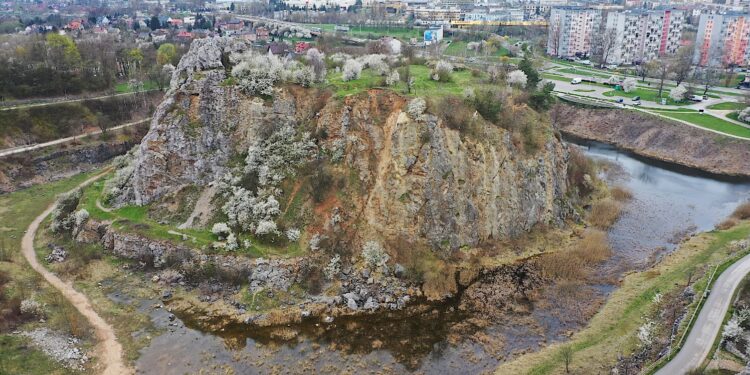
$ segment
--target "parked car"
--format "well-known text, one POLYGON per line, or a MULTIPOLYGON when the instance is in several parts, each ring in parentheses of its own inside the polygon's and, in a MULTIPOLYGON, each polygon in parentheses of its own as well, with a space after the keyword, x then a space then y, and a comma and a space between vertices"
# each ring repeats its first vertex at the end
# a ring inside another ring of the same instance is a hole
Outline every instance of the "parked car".
POLYGON ((615 101, 617 101, 617 103, 624 103, 624 99, 623 98, 619 98, 615 101))
POLYGON ((640 100, 636 101, 633 101, 632 105, 635 106, 640 106, 641 104, 640 100))
POLYGON ((609 64, 611 65, 607 65, 606 68, 610 70, 613 70, 618 68, 618 65, 614 64, 609 64))
POLYGON ((584 65, 591 65, 591 61, 589 60, 581 60, 580 63, 584 65))
POLYGON ((703 101, 704 100, 708 98, 706 96, 696 95, 692 95, 689 99, 692 101, 699 102, 703 101))
POLYGON ((639 101, 641 100, 640 96, 636 96, 631 99, 631 100, 635 102, 635 101, 639 101))
POLYGON ((580 84, 582 82, 582 78, 576 77, 571 80, 571 84, 580 84))

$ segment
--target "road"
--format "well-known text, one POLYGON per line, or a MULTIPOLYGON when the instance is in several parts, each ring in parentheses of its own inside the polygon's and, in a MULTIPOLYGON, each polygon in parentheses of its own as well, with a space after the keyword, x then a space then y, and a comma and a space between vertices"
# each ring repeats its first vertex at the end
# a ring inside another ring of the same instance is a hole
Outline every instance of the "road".
POLYGON ((717 279, 682 348, 673 359, 657 372, 657 375, 672 375, 685 374, 701 365, 709 353, 722 326, 724 317, 729 307, 735 292, 741 282, 750 271, 750 254, 739 260, 722 273, 717 279))
MULTIPOLYGON (((13 147, 8 149, 0 150, 0 158, 3 157, 26 152, 38 149, 56 145, 69 142, 82 137, 101 134, 102 130, 98 130, 89 132, 74 136, 59 139, 43 143, 26 146, 13 147)), ((107 131, 113 131, 143 123, 150 120, 150 118, 140 120, 120 125, 108 129, 107 131)))
MULTIPOLYGON (((113 328, 95 311, 87 297, 83 294, 75 290, 71 283, 66 283, 39 263, 34 247, 34 241, 35 235, 40 225, 44 220, 55 208, 57 204, 53 203, 29 225, 22 239, 22 253, 32 268, 65 297, 78 311, 81 315, 85 317, 95 332, 98 342, 97 349, 99 363, 105 366, 102 374, 109 375, 132 374, 133 372, 123 361, 123 348, 116 338, 113 328)), ((77 188, 84 187, 105 175, 108 170, 81 183, 77 188)))
POLYGON ((69 103, 79 102, 89 100, 97 100, 110 98, 115 97, 132 95, 140 93, 146 93, 156 91, 159 89, 153 89, 151 90, 147 90, 108 95, 104 95, 95 97, 78 98, 78 99, 63 100, 55 101, 57 100, 42 102, 35 103, 16 105, 17 106, 0 107, 0 111, 4 111, 27 108, 45 106, 69 103))

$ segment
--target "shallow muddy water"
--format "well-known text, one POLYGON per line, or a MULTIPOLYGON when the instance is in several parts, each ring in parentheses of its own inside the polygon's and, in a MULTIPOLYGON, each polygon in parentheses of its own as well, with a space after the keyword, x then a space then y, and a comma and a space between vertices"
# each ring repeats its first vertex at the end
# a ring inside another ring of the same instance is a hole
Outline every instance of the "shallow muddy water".
MULTIPOLYGON (((561 340, 571 331, 579 328, 578 324, 560 320, 571 307, 559 301, 531 307, 529 312, 511 313, 482 328, 470 323, 473 317, 458 311, 456 300, 426 308, 424 312, 411 316, 395 313, 363 318, 339 318, 329 325, 312 319, 290 328, 298 336, 290 340, 278 339, 279 332, 243 326, 227 327, 223 332, 206 333, 192 327, 190 319, 169 321, 169 312, 151 307, 159 301, 129 301, 120 297, 112 299, 124 303, 138 303, 142 311, 150 315, 155 325, 165 331, 142 350, 136 365, 139 374, 232 373, 238 374, 299 373, 405 373, 460 374, 491 373, 498 363, 556 340, 561 340)), ((633 198, 611 230, 610 240, 615 256, 602 267, 601 273, 616 273, 644 266, 658 254, 671 251, 680 237, 689 232, 708 230, 724 218, 741 202, 750 198, 750 183, 726 181, 635 157, 603 144, 578 142, 586 154, 610 165, 605 177, 610 184, 627 187, 633 194, 633 198)), ((613 285, 593 285, 589 295, 600 300, 613 289, 613 285)))
POLYGON ((622 215, 609 232, 609 239, 615 255, 609 262, 609 266, 624 269, 641 268, 656 256, 673 250, 681 238, 690 233, 701 232, 713 229, 716 224, 727 218, 739 204, 750 199, 750 182, 737 179, 717 177, 664 163, 643 158, 618 150, 612 146, 595 142, 577 142, 588 157, 605 162, 611 166, 604 176, 610 186, 624 186, 633 194, 633 198, 624 208, 622 215))

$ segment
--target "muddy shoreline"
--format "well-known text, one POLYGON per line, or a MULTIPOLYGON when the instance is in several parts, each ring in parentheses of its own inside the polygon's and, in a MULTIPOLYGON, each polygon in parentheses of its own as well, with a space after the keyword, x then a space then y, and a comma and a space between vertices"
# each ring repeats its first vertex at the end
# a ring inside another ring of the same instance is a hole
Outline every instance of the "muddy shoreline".
POLYGON ((638 112, 615 109, 598 109, 582 108, 567 104, 558 103, 553 110, 557 129, 567 138, 581 140, 589 140, 605 143, 649 161, 667 163, 659 166, 668 169, 672 169, 684 174, 701 175, 729 182, 746 181, 750 178, 750 141, 731 138, 638 112))

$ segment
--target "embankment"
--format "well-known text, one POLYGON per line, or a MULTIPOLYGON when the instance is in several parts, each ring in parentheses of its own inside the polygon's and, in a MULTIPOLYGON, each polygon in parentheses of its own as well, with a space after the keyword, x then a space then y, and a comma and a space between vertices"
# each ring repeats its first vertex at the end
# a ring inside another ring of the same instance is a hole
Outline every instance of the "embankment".
POLYGON ((557 128, 564 134, 611 144, 639 155, 719 175, 741 177, 750 177, 750 142, 723 136, 639 112, 616 109, 599 109, 585 108, 559 103, 551 113, 557 128))

